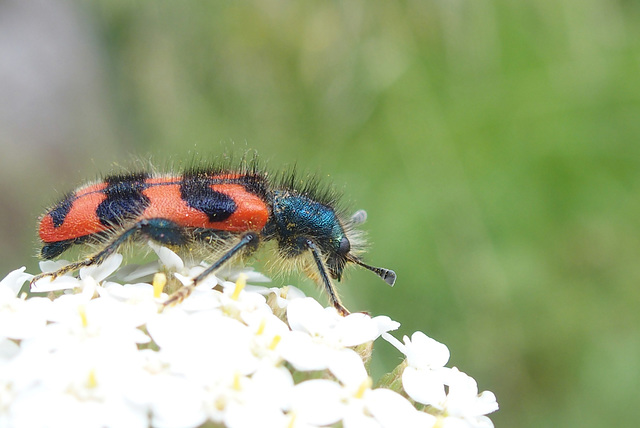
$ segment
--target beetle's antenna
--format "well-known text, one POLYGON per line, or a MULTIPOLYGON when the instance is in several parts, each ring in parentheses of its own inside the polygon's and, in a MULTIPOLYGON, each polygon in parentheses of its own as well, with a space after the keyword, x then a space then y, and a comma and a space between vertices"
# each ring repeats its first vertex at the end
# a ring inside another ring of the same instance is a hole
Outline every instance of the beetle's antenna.
POLYGON ((396 280, 396 273, 392 270, 384 268, 375 267, 367 264, 363 262, 359 259, 349 254, 347 256, 347 260, 354 263, 359 265, 375 273, 387 283, 388 285, 393 286, 396 280))

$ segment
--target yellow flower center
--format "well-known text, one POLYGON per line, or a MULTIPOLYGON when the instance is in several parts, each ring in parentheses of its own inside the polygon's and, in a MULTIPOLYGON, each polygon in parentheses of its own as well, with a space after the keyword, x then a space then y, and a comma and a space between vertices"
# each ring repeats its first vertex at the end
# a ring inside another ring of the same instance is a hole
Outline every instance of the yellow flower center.
POLYGON ((97 380, 96 376, 95 371, 94 369, 91 369, 88 375, 87 382, 87 387, 91 389, 98 387, 97 386, 97 380))
POLYGON ((256 330, 256 335, 261 335, 264 333, 266 326, 266 319, 262 319, 259 326, 257 332, 256 330))
POLYGON ((239 372, 235 372, 237 373, 234 373, 233 381, 233 385, 232 388, 237 391, 241 391, 241 375, 239 372))
POLYGON ((167 282, 167 278, 165 274, 160 272, 159 272, 154 275, 152 283, 153 287, 153 295, 156 299, 160 297, 163 290, 167 282))
POLYGON ((78 308, 78 312, 81 319, 81 323, 83 328, 89 327, 88 326, 88 322, 85 305, 79 305, 78 308))
POLYGON ((273 351, 277 346, 281 340, 281 336, 279 335, 275 335, 268 348, 273 351))
POLYGON ((360 385, 358 389, 354 395, 355 398, 362 399, 366 391, 371 388, 372 384, 372 380, 371 377, 367 377, 360 385))
POLYGON ((238 301, 241 291, 246 287, 246 282, 247 276, 244 274, 240 274, 237 280, 236 281, 236 286, 232 295, 231 294, 231 299, 238 301))

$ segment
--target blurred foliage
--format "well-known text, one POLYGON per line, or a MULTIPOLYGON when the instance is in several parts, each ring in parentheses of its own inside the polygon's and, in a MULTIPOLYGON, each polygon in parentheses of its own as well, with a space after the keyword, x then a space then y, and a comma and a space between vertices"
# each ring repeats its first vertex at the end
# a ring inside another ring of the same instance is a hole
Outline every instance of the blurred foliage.
MULTIPOLYGON (((450 346, 453 364, 478 379, 479 388, 495 391, 502 409, 491 417, 497 426, 540 427, 634 426, 640 418, 636 392, 640 373, 640 236, 640 33, 640 3, 621 0, 534 0, 529 2, 452 0, 412 1, 287 2, 279 0, 239 2, 193 2, 102 0, 75 4, 88 36, 85 42, 97 56, 108 112, 110 144, 103 139, 82 141, 89 147, 74 158, 49 156, 31 167, 17 196, 29 191, 36 198, 29 218, 2 225, 22 237, 31 235, 39 209, 56 198, 51 187, 65 191, 100 171, 108 171, 114 159, 125 165, 130 154, 162 163, 256 149, 273 171, 292 164, 324 176, 341 190, 349 207, 368 209, 367 229, 372 245, 366 261, 397 270, 399 280, 393 290, 366 271, 353 269, 340 288, 348 308, 388 315, 402 323, 401 335, 421 330, 450 346)), ((401 357, 389 345, 379 343, 382 358, 374 362, 377 375, 393 369, 401 357)), ((2 261, 4 272, 28 257, 22 253, 11 266, 2 261)))

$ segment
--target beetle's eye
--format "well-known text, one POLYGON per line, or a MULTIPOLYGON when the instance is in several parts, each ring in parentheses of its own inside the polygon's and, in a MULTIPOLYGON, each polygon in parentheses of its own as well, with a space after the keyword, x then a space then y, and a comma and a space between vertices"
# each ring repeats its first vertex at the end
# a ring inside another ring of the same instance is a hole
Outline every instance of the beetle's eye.
POLYGON ((341 255, 345 255, 349 253, 350 249, 350 241, 346 238, 348 237, 343 237, 340 242, 339 248, 338 251, 341 255))

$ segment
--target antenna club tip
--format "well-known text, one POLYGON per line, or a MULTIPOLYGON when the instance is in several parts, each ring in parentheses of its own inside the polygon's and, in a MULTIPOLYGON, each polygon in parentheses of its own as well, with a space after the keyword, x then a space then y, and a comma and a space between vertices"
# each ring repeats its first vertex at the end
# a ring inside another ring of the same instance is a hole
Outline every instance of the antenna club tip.
POLYGON ((392 286, 395 284, 396 278, 396 273, 392 270, 384 268, 377 267, 371 266, 363 262, 358 258, 351 256, 347 256, 347 260, 357 264, 375 273, 389 285, 392 286))
POLYGON ((384 275, 382 278, 388 285, 393 287, 395 283, 397 277, 395 271, 387 269, 384 275))

